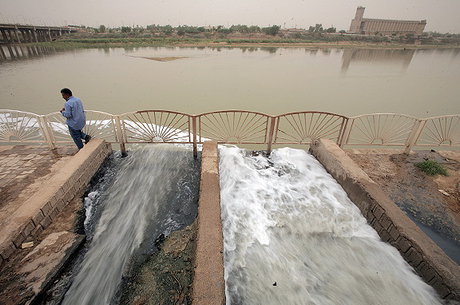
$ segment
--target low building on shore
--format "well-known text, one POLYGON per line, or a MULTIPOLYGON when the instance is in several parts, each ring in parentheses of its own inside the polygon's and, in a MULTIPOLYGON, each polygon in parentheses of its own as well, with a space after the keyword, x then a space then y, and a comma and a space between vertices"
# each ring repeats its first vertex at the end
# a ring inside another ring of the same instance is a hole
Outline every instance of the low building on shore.
POLYGON ((359 6, 356 11, 355 18, 351 22, 349 33, 371 35, 381 34, 384 35, 398 35, 412 34, 416 36, 420 36, 423 32, 427 23, 426 20, 417 21, 409 20, 374 19, 363 18, 365 7, 359 6))

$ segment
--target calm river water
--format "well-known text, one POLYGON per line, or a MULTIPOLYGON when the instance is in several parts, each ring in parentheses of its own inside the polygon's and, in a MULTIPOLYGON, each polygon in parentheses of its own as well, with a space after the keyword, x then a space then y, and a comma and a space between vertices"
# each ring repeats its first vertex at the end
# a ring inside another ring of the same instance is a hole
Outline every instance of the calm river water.
POLYGON ((59 110, 63 103, 58 91, 63 87, 70 87, 83 101, 86 109, 100 110, 116 114, 131 111, 147 109, 164 109, 193 113, 229 109, 253 110, 273 114, 295 111, 311 110, 326 111, 349 115, 377 112, 397 112, 421 117, 460 113, 460 49, 414 50, 270 48, 187 48, 171 47, 88 49, 66 50, 19 48, 9 50, 4 46, 5 57, 0 58, 0 108, 24 110, 42 114, 59 110), (144 57, 181 57, 171 61, 157 61, 144 57))

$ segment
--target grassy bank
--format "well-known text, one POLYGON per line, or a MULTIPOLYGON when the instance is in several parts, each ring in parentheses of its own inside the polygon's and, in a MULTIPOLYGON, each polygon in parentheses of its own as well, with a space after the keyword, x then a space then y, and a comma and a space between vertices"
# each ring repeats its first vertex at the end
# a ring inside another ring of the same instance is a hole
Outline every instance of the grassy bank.
POLYGON ((343 48, 386 48, 393 49, 446 48, 460 48, 460 45, 418 45, 389 42, 378 42, 330 41, 294 39, 277 38, 271 39, 212 39, 181 37, 159 37, 155 38, 69 38, 61 39, 49 42, 32 43, 28 45, 43 46, 47 46, 57 48, 96 48, 119 47, 138 47, 161 46, 196 47, 320 47, 343 48))

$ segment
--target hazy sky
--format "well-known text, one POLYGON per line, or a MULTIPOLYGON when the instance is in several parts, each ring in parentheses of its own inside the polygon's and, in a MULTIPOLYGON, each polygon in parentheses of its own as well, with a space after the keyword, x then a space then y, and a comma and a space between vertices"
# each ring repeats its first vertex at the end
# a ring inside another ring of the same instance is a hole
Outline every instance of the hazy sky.
POLYGON ((339 30, 349 28, 350 22, 353 17, 357 6, 361 5, 366 7, 365 17, 370 18, 427 20, 426 31, 453 32, 460 33, 460 0, 286 0, 282 1, 268 0, 132 0, 126 1, 108 0, 0 0, 0 23, 20 23, 53 25, 80 24, 95 26, 102 24, 110 26, 132 25, 165 24, 178 25, 182 24, 195 25, 224 25, 241 24, 266 26, 276 24, 287 27, 307 27, 321 22, 326 27, 333 25, 339 30))

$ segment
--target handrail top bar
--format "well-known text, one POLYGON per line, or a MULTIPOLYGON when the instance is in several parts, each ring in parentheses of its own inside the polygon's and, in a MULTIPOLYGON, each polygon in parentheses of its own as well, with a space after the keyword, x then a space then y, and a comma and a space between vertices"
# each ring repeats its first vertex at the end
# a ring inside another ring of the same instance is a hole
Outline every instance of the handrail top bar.
POLYGON ((454 117, 459 117, 460 119, 460 114, 453 114, 451 115, 444 115, 429 117, 428 117, 423 120, 429 120, 441 118, 454 117))
POLYGON ((3 109, 0 109, 0 112, 11 112, 22 113, 31 115, 39 117, 43 116, 44 115, 40 115, 32 112, 23 111, 19 110, 3 109))
POLYGON ((181 112, 166 110, 140 110, 138 111, 126 112, 121 114, 115 115, 120 117, 133 114, 145 113, 154 112, 158 112, 169 113, 178 114, 186 116, 193 117, 194 115, 189 114, 181 112))
POLYGON ((224 113, 234 112, 243 113, 248 113, 255 114, 267 117, 275 117, 261 112, 252 111, 248 110, 218 110, 220 111, 215 111, 207 112, 195 115, 197 117, 199 117, 211 114, 224 113))
MULTIPOLYGON (((181 112, 166 110, 143 110, 130 112, 126 112, 121 114, 113 114, 101 111, 93 110, 85 110, 85 112, 89 112, 102 114, 110 116, 118 116, 120 117, 132 114, 140 113, 157 112, 171 113, 178 114, 190 117, 198 117, 211 114, 234 112, 249 113, 254 114, 261 115, 266 117, 277 118, 289 115, 297 114, 310 113, 325 114, 330 115, 341 117, 348 119, 356 119, 362 117, 368 116, 383 115, 392 115, 404 117, 419 120, 426 120, 449 117, 460 117, 460 114, 450 114, 428 117, 423 118, 419 118, 409 115, 397 113, 371 113, 348 117, 343 115, 338 114, 329 112, 317 111, 302 111, 285 113, 277 115, 271 115, 259 112, 254 111, 240 110, 226 110, 207 112, 199 114, 194 115, 181 112)), ((57 114, 60 112, 53 112, 43 115, 36 114, 36 113, 19 110, 5 109, 0 109, 0 112, 11 112, 22 113, 40 117, 41 116, 47 116, 57 114)))
POLYGON ((341 117, 347 119, 351 118, 343 115, 342 115, 334 113, 321 111, 299 111, 297 112, 292 112, 281 114, 274 117, 281 117, 290 115, 301 114, 306 114, 310 113, 315 114, 323 114, 336 116, 341 117))
MULTIPOLYGON (((109 116, 114 116, 113 114, 101 111, 91 110, 84 110, 84 112, 101 114, 109 116)), ((58 114, 60 114, 60 112, 58 111, 54 112, 52 112, 44 115, 42 116, 46 116, 46 117, 58 114)))
MULTIPOLYGON (((355 116, 349 117, 351 119, 355 119, 368 116, 373 116, 377 115, 381 116, 385 115, 386 116, 397 116, 404 117, 412 119, 420 120, 424 120, 427 118, 418 118, 414 116, 404 114, 396 113, 370 113, 366 114, 363 114, 355 116)), ((444 117, 443 115, 442 117, 444 117)))

